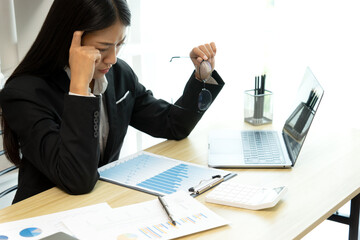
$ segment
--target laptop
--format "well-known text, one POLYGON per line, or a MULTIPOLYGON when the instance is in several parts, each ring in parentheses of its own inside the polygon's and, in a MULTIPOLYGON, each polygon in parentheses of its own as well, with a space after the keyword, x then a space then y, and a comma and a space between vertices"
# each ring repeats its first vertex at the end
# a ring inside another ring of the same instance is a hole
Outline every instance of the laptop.
POLYGON ((309 67, 307 67, 302 81, 299 87, 294 107, 292 113, 286 120, 281 131, 255 130, 241 130, 237 131, 231 130, 217 130, 209 133, 208 156, 208 166, 218 168, 290 168, 294 166, 299 155, 311 125, 324 93, 324 91, 312 72, 309 67))

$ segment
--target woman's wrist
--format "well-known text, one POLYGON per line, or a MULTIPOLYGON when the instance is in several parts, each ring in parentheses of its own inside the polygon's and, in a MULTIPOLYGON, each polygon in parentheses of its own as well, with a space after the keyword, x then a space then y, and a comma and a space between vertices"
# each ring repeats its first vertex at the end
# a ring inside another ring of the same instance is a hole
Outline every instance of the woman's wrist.
POLYGON ((70 92, 78 95, 89 96, 89 89, 88 91, 89 87, 87 86, 85 86, 81 84, 80 85, 76 84, 70 83, 70 88, 69 90, 70 92))

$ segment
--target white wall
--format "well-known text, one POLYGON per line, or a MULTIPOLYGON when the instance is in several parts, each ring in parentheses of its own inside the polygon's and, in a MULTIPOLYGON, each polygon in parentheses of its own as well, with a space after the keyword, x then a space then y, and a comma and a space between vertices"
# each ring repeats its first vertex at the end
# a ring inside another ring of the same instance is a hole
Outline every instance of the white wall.
POLYGON ((1 0, 0 3, 0 49, 1 69, 0 69, 2 73, 6 73, 16 66, 18 62, 17 47, 17 43, 16 30, 14 10, 14 5, 12 0, 1 0))
POLYGON ((150 1, 141 1, 141 5, 143 81, 159 97, 169 100, 179 95, 193 67, 188 59, 169 62, 170 57, 176 55, 187 55, 193 46, 214 40, 218 48, 216 60, 216 68, 227 84, 201 122, 213 121, 220 116, 242 120, 243 112, 243 90, 253 88, 253 77, 265 68, 267 69, 268 88, 274 92, 275 101, 274 110, 274 119, 278 119, 280 111, 289 111, 291 100, 302 78, 306 66, 309 66, 325 89, 324 99, 318 111, 334 112, 333 117, 325 122, 329 127, 340 124, 359 128, 360 120, 359 102, 357 91, 360 79, 358 75, 360 64, 360 35, 358 31, 360 20, 360 0, 240 0, 235 1, 229 0, 178 0, 154 0, 150 1))
POLYGON ((24 56, 32 44, 40 29, 50 7, 53 1, 54 0, 0 0, 0 34, 0 54, 2 62, 1 71, 8 77, 24 56))
POLYGON ((25 55, 35 39, 40 29, 53 1, 54 0, 14 0, 15 11, 17 31, 18 47, 18 53, 19 59, 22 59, 25 55))

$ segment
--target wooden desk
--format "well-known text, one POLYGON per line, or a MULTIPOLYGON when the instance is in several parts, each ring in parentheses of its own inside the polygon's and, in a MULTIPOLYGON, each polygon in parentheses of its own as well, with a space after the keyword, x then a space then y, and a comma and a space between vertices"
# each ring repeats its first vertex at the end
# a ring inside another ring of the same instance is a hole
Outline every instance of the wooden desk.
MULTIPOLYGON (((232 181, 239 181, 246 184, 287 185, 288 191, 276 207, 267 210, 255 211, 229 207, 204 202, 205 193, 196 198, 218 214, 231 221, 230 225, 195 234, 182 239, 186 239, 237 239, 300 239, 347 202, 360 193, 360 163, 359 159, 360 151, 360 131, 351 129, 341 132, 327 132, 313 128, 310 132, 295 167, 291 169, 241 169, 235 170, 239 175, 232 181)), ((68 195, 56 188, 51 189, 7 208, 0 210, 0 223, 47 214, 103 202, 108 202, 113 208, 153 199, 154 196, 105 182, 99 181, 90 194, 75 196, 68 195)), ((181 141, 166 141, 147 149, 147 151, 173 158, 206 165, 207 143, 207 128, 200 129, 188 138, 181 141)))

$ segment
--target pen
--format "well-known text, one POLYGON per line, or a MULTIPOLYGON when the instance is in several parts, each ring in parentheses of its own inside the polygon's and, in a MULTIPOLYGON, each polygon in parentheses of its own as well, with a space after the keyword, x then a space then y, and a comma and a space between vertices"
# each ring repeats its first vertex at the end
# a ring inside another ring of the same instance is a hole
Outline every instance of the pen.
POLYGON ((262 74, 264 75, 261 75, 261 94, 264 94, 265 92, 265 84, 266 74, 262 74))
POLYGON ((310 107, 311 102, 312 102, 315 95, 315 94, 314 90, 311 90, 307 101, 305 105, 309 107, 310 107))
POLYGON ((254 95, 257 95, 257 78, 255 75, 255 84, 254 91, 254 95))
POLYGON ((172 215, 166 202, 164 198, 160 196, 158 196, 158 198, 160 202, 160 203, 164 209, 166 213, 168 216, 168 217, 173 225, 175 226, 176 224, 175 220, 173 219, 173 215, 172 215))
POLYGON ((222 182, 223 182, 225 177, 229 175, 228 173, 226 176, 222 177, 221 175, 217 175, 213 176, 212 177, 210 180, 206 180, 205 183, 201 183, 197 186, 196 187, 192 187, 188 190, 196 194, 200 194, 204 192, 222 182))
POLYGON ((309 106, 311 110, 314 110, 314 108, 318 99, 318 96, 315 90, 314 92, 314 96, 311 101, 309 106))

